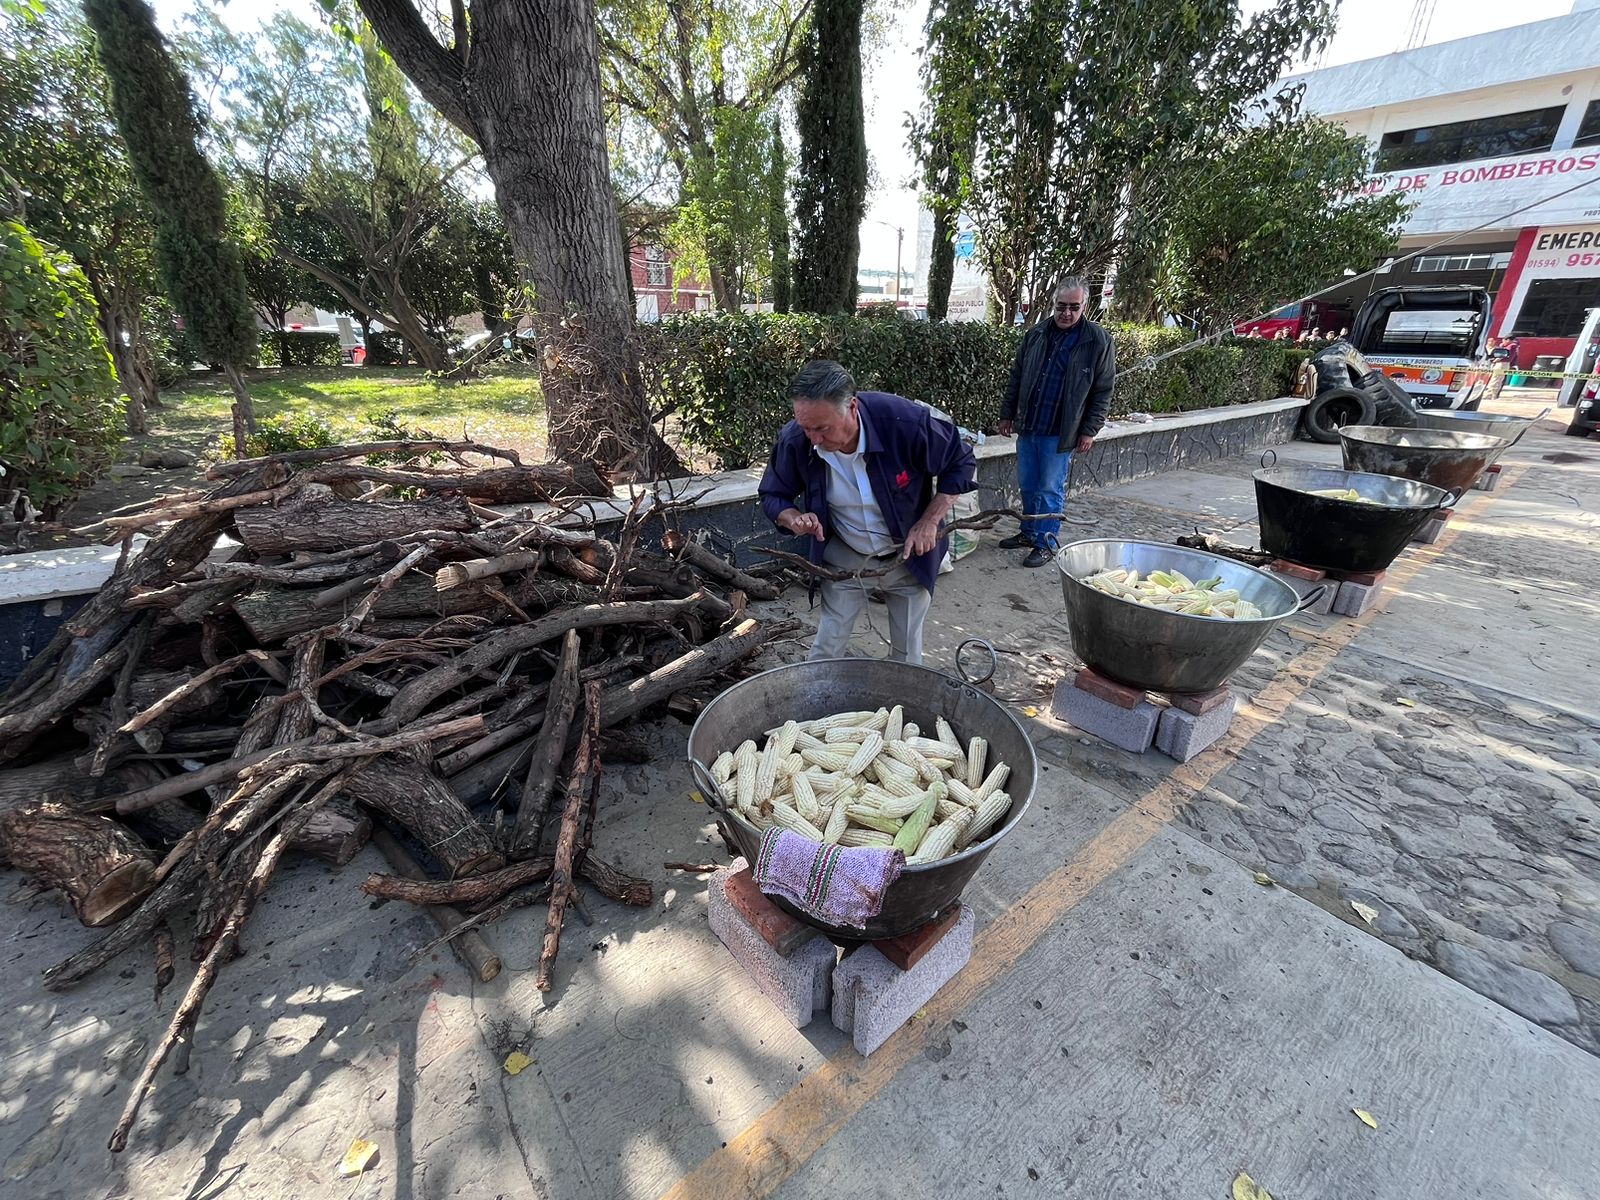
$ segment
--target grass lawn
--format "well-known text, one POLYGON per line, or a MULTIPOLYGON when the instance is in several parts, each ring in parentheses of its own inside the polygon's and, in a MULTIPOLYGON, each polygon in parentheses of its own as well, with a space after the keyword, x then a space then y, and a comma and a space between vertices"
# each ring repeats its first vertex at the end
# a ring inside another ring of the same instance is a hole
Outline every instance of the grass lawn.
MULTIPOLYGON (((491 364, 480 377, 463 383, 439 382, 417 368, 310 368, 264 369, 246 373, 258 419, 282 416, 314 417, 328 424, 340 440, 355 442, 378 437, 366 417, 394 411, 399 424, 453 439, 467 436, 484 443, 513 449, 536 461, 544 456, 545 410, 533 364, 491 364)), ((150 413, 153 438, 177 440, 195 452, 215 445, 217 437, 231 430, 231 391, 221 377, 199 376, 162 394, 166 407, 150 413)))

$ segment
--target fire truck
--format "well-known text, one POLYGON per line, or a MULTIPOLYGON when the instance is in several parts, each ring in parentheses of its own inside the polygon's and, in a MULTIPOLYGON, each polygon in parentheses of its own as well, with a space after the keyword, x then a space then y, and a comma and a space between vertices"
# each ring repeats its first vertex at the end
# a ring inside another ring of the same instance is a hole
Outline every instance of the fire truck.
POLYGON ((1423 408, 1453 408, 1466 398, 1468 375, 1484 357, 1491 312, 1489 292, 1480 287, 1392 287, 1375 291, 1361 304, 1348 340, 1369 364, 1393 380, 1423 408))
POLYGON ((1350 309, 1317 300, 1306 300, 1281 306, 1265 317, 1236 325, 1234 331, 1237 336, 1257 335, 1266 339, 1276 339, 1282 331, 1289 340, 1297 340, 1304 331, 1331 338, 1350 326, 1350 309))

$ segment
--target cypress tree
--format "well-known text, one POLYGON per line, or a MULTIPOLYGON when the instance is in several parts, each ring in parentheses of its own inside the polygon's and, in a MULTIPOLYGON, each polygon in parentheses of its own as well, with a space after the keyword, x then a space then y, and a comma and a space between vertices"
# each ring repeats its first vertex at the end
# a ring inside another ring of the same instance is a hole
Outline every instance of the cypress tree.
POLYGON ((244 455, 246 436, 254 430, 254 410, 239 369, 254 359, 258 334, 249 301, 240 249, 225 233, 225 198, 219 179, 199 149, 202 127, 187 80, 168 50, 146 0, 84 0, 84 11, 97 37, 97 53, 110 81, 112 109, 140 189, 155 215, 154 249, 164 286, 187 331, 205 357, 223 365, 235 395, 233 414, 236 453, 244 455))
POLYGON ((949 297, 952 285, 955 254, 954 240, 955 220, 949 209, 942 204, 935 207, 928 277, 927 316, 929 321, 942 321, 947 317, 949 297))
POLYGON ((774 312, 787 313, 791 307, 792 276, 790 256, 790 219, 787 200, 787 158, 779 121, 774 120, 772 128, 771 153, 771 171, 768 216, 772 282, 772 299, 774 312))
POLYGON ((860 226, 864 216, 868 165, 865 139, 861 47, 861 28, 864 0, 818 0, 805 52, 805 82, 796 112, 801 144, 796 191, 797 250, 794 267, 794 305, 798 310, 821 313, 850 313, 856 308, 860 226))

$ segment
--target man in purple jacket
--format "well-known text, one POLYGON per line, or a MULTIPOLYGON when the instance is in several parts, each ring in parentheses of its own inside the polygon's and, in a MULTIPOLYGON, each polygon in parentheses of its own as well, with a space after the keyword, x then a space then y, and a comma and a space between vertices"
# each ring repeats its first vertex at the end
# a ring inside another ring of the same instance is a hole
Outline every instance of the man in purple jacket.
POLYGON ((759 489, 765 513, 782 529, 810 539, 809 560, 847 571, 890 569, 882 577, 821 582, 822 616, 810 659, 844 657, 854 628, 873 587, 885 593, 890 626, 891 660, 920 664, 922 657, 922 629, 948 540, 940 525, 960 494, 974 489, 975 457, 954 426, 926 406, 886 392, 857 392, 853 378, 839 363, 821 360, 807 364, 791 384, 794 418, 779 434, 759 489))

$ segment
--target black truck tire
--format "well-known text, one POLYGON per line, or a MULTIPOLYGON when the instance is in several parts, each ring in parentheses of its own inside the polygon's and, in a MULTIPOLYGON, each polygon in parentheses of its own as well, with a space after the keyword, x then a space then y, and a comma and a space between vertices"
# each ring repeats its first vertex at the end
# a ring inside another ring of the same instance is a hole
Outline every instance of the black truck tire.
POLYGON ((1339 440, 1338 428, 1348 425, 1372 424, 1376 414, 1376 405, 1370 393, 1351 387, 1335 387, 1323 391, 1311 400, 1303 414, 1302 423, 1307 439, 1324 444, 1336 444, 1339 440))

